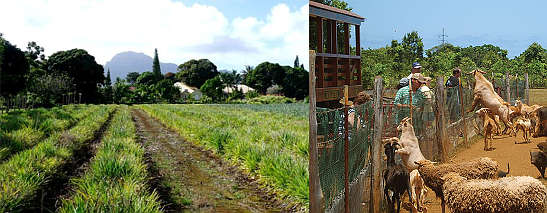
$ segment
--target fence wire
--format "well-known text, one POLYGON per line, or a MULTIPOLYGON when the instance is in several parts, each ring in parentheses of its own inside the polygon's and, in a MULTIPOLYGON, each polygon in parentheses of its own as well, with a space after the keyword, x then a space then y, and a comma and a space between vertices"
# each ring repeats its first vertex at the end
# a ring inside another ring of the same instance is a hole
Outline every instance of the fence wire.
MULTIPOLYGON (((344 108, 333 109, 317 108, 317 121, 319 175, 322 189, 326 203, 326 208, 331 209, 335 201, 343 196, 344 192, 344 130, 344 108)), ((372 102, 367 103, 353 107, 348 110, 349 114, 349 118, 354 117, 354 121, 348 125, 349 142, 348 153, 348 174, 349 178, 348 182, 354 182, 368 162, 368 152, 373 140, 373 132, 374 114, 372 102)))

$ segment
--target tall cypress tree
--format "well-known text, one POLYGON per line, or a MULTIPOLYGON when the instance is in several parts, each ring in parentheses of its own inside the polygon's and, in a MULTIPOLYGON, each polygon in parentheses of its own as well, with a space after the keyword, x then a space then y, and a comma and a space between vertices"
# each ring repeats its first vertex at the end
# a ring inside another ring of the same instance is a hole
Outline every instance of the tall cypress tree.
POLYGON ((105 79, 105 88, 104 93, 105 102, 108 103, 113 103, 113 94, 112 83, 110 74, 110 70, 108 69, 106 78, 105 79))
POLYGON ((157 49, 155 49, 155 54, 153 62, 153 73, 157 81, 161 80, 162 76, 160 66, 159 60, 157 52, 157 49))

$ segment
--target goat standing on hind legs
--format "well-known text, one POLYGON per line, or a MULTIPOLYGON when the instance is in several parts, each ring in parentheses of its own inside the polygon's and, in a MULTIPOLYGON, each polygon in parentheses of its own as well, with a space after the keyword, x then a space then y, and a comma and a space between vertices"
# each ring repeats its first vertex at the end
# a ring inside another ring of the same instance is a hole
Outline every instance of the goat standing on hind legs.
POLYGON ((472 112, 478 104, 480 104, 485 107, 489 109, 494 115, 498 115, 499 117, 505 125, 503 132, 503 134, 507 134, 507 130, 512 131, 512 124, 509 117, 511 111, 509 107, 505 101, 495 92, 492 85, 482 74, 487 73, 478 69, 477 69, 467 74, 473 74, 476 81, 474 89, 474 99, 471 107, 468 112, 472 112))
MULTIPOLYGON (((395 150, 401 147, 400 145, 392 140, 388 139, 388 143, 384 144, 385 153, 387 157, 387 169, 383 171, 384 189, 384 195, 388 203, 388 212, 395 212, 395 201, 397 204, 397 208, 396 212, 399 213, 400 211, 401 199, 406 190, 408 192, 409 198, 411 198, 410 178, 409 173, 405 166, 400 164, 396 164, 395 159, 395 150), (389 195, 389 190, 394 194, 391 198, 389 195)), ((412 205, 412 200, 413 199, 409 199, 411 203, 412 205)))

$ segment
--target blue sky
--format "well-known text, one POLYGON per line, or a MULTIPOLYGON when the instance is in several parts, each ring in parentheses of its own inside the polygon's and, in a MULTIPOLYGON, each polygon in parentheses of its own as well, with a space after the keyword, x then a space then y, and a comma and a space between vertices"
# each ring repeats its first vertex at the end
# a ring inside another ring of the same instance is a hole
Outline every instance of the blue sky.
POLYGON ((95 57, 98 63, 104 64, 118 53, 128 51, 141 52, 153 57, 154 48, 158 49, 159 61, 180 64, 192 59, 207 58, 217 65, 218 69, 243 70, 245 65, 255 66, 262 62, 267 61, 284 65, 292 65, 296 55, 300 56, 300 62, 308 66, 308 0, 285 0, 263 1, 239 0, 118 0, 114 1, 96 0, 14 0, 2 2, 2 8, 9 8, 0 13, 0 31, 8 41, 24 49, 29 41, 35 41, 45 49, 45 54, 49 55, 57 51, 79 48, 86 50, 95 57))
POLYGON ((458 46, 465 47, 472 45, 492 44, 508 50, 508 58, 520 55, 532 42, 537 42, 545 48, 547 47, 547 1, 532 0, 518 1, 484 1, 478 0, 472 1, 468 0, 450 1, 428 0, 415 1, 399 0, 373 1, 346 0, 355 13, 367 18, 361 28, 361 42, 365 48, 377 48, 385 46, 393 39, 401 40, 404 34, 416 30, 423 39, 424 47, 428 49, 440 43, 440 36, 444 27, 447 41, 458 46))

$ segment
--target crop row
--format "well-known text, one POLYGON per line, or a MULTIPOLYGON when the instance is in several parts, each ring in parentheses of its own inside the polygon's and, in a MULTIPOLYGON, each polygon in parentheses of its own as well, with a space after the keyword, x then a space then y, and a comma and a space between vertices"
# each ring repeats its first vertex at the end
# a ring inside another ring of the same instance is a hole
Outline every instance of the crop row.
POLYGON ((296 117, 281 113, 277 113, 240 108, 236 109, 220 105, 140 105, 140 107, 167 126, 175 130, 188 140, 210 149, 227 159, 240 165, 249 172, 258 176, 261 182, 271 186, 282 195, 289 196, 291 200, 306 205, 309 199, 308 184, 308 130, 307 119, 298 116, 296 117))
POLYGON ((0 116, 0 161, 5 160, 13 154, 32 147, 37 143, 55 132, 61 131, 71 127, 96 107, 85 107, 82 105, 66 105, 68 106, 57 107, 50 109, 46 109, 42 108, 29 110, 23 110, 11 112, 0 116))
POLYGON ((147 181, 147 169, 144 159, 144 151, 143 147, 136 143, 136 130, 127 106, 122 106, 114 116, 109 127, 97 149, 96 155, 89 164, 89 167, 84 176, 71 180, 73 191, 72 197, 63 200, 60 212, 160 212, 161 208, 156 192, 150 193, 146 185, 147 181))
POLYGON ((116 108, 113 106, 100 106, 90 112, 90 115, 81 120, 77 125, 66 131, 54 133, 49 137, 32 148, 15 154, 11 158, 0 165, 0 197, 0 212, 16 211, 22 209, 33 199, 37 196, 41 187, 50 180, 59 169, 63 165, 72 157, 73 151, 81 147, 84 143, 93 139, 96 133, 107 120, 110 113, 116 108))

